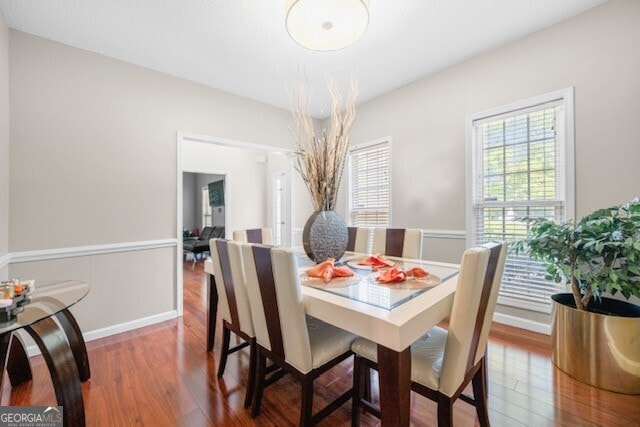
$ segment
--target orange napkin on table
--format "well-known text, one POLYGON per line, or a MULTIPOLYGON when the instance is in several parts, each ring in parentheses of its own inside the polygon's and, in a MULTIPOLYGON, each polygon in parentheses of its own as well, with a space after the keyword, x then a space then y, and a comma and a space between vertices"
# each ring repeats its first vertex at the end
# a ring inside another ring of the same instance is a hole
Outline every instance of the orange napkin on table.
POLYGON ((407 277, 412 276, 415 278, 427 277, 429 273, 423 269, 419 267, 415 267, 411 269, 405 270, 398 268, 394 267, 381 272, 377 279, 378 282, 383 283, 392 283, 401 282, 407 279, 407 277))
POLYGON ((415 267, 408 270, 404 270, 408 277, 409 276, 413 276, 415 278, 421 278, 426 277, 430 274, 427 271, 419 267, 415 267))
POLYGON ((341 267, 335 267, 335 258, 329 258, 325 261, 307 270, 307 276, 312 277, 322 278, 325 283, 330 281, 333 277, 349 277, 354 275, 353 271, 349 268, 345 266, 341 267))
POLYGON ((395 262, 387 259, 381 255, 378 254, 365 258, 358 263, 358 265, 371 266, 375 270, 380 268, 391 267, 395 266, 395 262))

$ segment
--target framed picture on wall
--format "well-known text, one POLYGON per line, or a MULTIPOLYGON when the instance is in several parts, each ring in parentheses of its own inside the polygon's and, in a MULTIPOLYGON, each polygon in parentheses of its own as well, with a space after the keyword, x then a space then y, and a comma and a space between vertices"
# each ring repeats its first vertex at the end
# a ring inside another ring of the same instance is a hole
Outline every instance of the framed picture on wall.
POLYGON ((224 179, 219 181, 213 182, 208 184, 209 194, 209 198, 210 206, 214 207, 219 206, 224 206, 224 179))

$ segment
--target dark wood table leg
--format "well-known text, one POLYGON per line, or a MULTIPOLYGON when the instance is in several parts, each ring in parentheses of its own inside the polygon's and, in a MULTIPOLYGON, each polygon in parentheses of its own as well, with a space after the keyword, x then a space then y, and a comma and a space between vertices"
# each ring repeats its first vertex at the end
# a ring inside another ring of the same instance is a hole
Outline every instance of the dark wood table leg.
POLYGON ((207 335, 207 351, 213 350, 215 334, 216 320, 217 316, 218 300, 218 295, 214 276, 210 274, 208 276, 208 287, 207 298, 208 312, 207 335))
POLYGON ((85 426, 85 420, 83 399, 78 371, 75 359, 64 332, 52 318, 45 318, 24 328, 33 338, 40 349, 49 369, 58 405, 63 407, 63 422, 65 426, 85 426))
POLYGON ((11 343, 12 339, 12 332, 7 332, 0 335, 0 360, 2 364, 2 371, 0 371, 0 396, 2 391, 2 385, 4 377, 4 370, 7 365, 8 356, 11 343))
POLYGON ((13 387, 20 385, 28 381, 32 380, 32 372, 30 366, 28 357, 26 353, 25 346, 19 334, 14 333, 11 343, 9 355, 6 366, 12 388, 13 387))
POLYGON ((72 351, 77 367, 80 379, 83 382, 89 380, 91 376, 88 356, 84 339, 81 331, 74 317, 68 309, 64 309, 56 315, 57 319, 64 331, 72 351))
POLYGON ((411 349, 409 347, 401 352, 397 352, 381 345, 377 345, 379 378, 380 396, 381 418, 382 426, 409 426, 410 416, 411 367, 411 349))

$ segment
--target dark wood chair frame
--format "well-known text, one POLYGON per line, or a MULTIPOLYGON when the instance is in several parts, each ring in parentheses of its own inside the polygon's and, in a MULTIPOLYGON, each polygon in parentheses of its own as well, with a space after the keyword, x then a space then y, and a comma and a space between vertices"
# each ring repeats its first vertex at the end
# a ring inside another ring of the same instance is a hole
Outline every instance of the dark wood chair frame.
MULTIPOLYGON (((487 311, 487 307, 496 272, 502 245, 498 244, 488 244, 490 251, 490 256, 484 279, 482 292, 468 359, 465 377, 457 390, 451 397, 412 381, 411 390, 438 403, 437 415, 439 427, 453 426, 453 404, 458 398, 474 406, 481 426, 486 427, 490 426, 487 407, 487 386, 488 382, 487 367, 487 350, 474 366, 473 360, 477 352, 481 330, 487 311), (473 398, 462 393, 469 383, 472 382, 473 398)), ((354 380, 352 406, 352 426, 358 426, 360 414, 359 407, 380 418, 380 411, 370 401, 370 369, 376 369, 378 364, 356 354, 354 364, 354 380)), ((389 381, 394 379, 381 378, 380 381, 389 381)))
POLYGON ((259 415, 264 389, 275 382, 287 373, 291 374, 295 380, 301 383, 302 390, 300 420, 300 425, 305 427, 315 425, 323 419, 352 398, 352 388, 348 390, 319 411, 314 415, 312 414, 313 398, 313 381, 322 374, 351 356, 353 352, 349 350, 321 366, 305 374, 286 362, 282 339, 278 305, 275 296, 275 285, 272 271, 270 247, 255 245, 253 251, 260 286, 267 325, 269 332, 271 351, 258 343, 256 355, 256 377, 252 411, 252 417, 259 415), (270 369, 276 366, 281 368, 267 378, 270 369), (274 363, 269 369, 266 365, 267 358, 274 363))
MULTIPOLYGON (((461 385, 451 397, 412 381, 411 390, 438 403, 437 415, 439 427, 453 425, 452 409, 455 402, 458 398, 474 406, 481 426, 490 426, 487 409, 487 366, 486 361, 487 357, 485 353, 481 360, 468 371, 461 385), (462 393, 469 383, 472 382, 473 398, 462 393)), ((359 426, 360 418, 359 408, 380 418, 380 410, 371 403, 369 374, 371 369, 377 370, 377 363, 373 362, 366 358, 356 355, 354 363, 354 376, 352 416, 352 426, 359 426)))
MULTIPOLYGON (((248 346, 250 347, 250 363, 249 367, 247 387, 245 395, 244 408, 249 407, 252 401, 255 386, 256 358, 256 342, 255 338, 248 335, 240 329, 240 324, 234 286, 227 245, 228 241, 222 239, 216 241, 216 246, 219 255, 226 297, 229 307, 230 314, 232 322, 223 319, 222 330, 223 333, 221 353, 218 367, 217 376, 219 379, 223 376, 226 366, 228 356, 248 346), (245 341, 231 348, 230 347, 230 342, 231 332, 245 341)), ((213 347, 213 338, 209 334, 211 347, 213 347)), ((215 299, 217 307, 218 296, 216 291, 215 299)), ((215 289, 215 278, 211 278, 215 289)))

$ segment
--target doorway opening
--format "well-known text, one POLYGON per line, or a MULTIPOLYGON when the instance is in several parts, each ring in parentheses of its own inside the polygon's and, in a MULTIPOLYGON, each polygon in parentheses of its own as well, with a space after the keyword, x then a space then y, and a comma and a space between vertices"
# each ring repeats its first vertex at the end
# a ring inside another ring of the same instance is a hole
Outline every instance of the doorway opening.
POLYGON ((180 317, 183 312, 183 255, 184 239, 195 237, 184 233, 197 228, 200 234, 205 227, 225 227, 221 237, 231 238, 234 230, 270 227, 274 227, 274 236, 276 231, 275 216, 277 212, 280 244, 291 246, 293 233, 292 214, 293 209, 290 180, 293 168, 290 155, 290 151, 269 146, 206 136, 178 132, 176 152, 177 156, 177 196, 176 223, 178 246, 176 257, 176 309, 180 317), (223 201, 210 201, 211 213, 203 202, 185 202, 185 181, 194 179, 192 175, 196 175, 195 194, 199 201, 214 197, 214 191, 223 201), (276 200, 272 193, 275 187, 273 179, 275 175, 280 176, 278 205, 276 209, 276 200), (186 203, 194 206, 195 214, 184 211, 186 203), (198 175, 209 175, 208 179, 196 180, 198 175), (213 181, 211 175, 217 175, 220 179, 213 181), (211 226, 207 225, 210 218, 211 226), (217 182, 221 184, 211 186, 217 182))
POLYGON ((182 220, 183 253, 186 262, 191 258, 194 263, 205 258, 209 252, 208 247, 209 238, 225 237, 226 223, 224 190, 226 175, 191 172, 183 171, 182 200, 183 211, 182 220))

